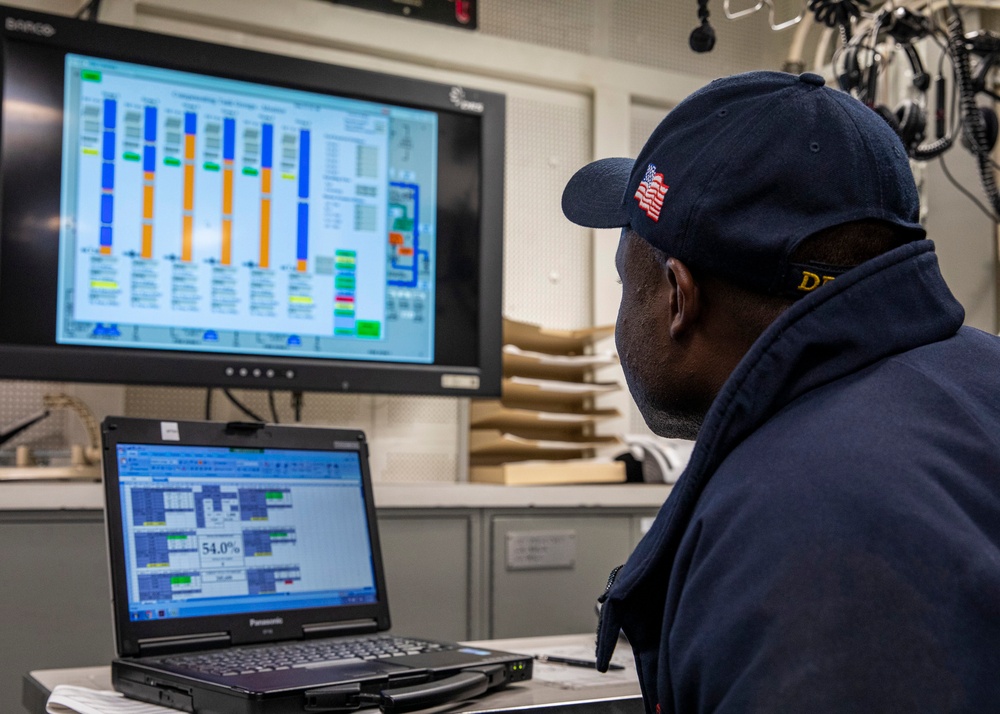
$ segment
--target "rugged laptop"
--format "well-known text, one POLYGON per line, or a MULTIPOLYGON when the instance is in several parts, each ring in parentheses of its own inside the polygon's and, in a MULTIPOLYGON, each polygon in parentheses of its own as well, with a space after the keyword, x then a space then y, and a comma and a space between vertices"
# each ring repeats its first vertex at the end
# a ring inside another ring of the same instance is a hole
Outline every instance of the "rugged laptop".
POLYGON ((397 711, 461 699, 531 677, 531 657, 388 634, 390 620, 364 433, 360 431, 246 423, 185 422, 109 417, 103 424, 104 473, 117 656, 111 669, 114 687, 128 696, 199 714, 282 714, 296 712, 348 711, 372 706, 397 711))

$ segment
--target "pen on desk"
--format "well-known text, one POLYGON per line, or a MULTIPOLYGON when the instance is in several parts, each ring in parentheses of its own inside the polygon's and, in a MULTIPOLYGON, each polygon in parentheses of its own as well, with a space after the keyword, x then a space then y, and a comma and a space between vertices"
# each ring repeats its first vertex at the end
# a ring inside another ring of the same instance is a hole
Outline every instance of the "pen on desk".
MULTIPOLYGON (((570 666, 584 667, 585 668, 596 669, 596 662, 553 655, 535 655, 535 659, 541 662, 563 664, 570 666)), ((624 666, 614 663, 609 663, 609 670, 623 670, 624 666)))

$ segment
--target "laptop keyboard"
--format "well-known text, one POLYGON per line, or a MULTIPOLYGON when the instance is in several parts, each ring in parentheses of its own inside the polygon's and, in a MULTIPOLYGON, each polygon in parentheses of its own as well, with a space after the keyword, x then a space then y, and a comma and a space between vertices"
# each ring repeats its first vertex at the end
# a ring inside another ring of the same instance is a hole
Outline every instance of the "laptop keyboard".
POLYGON ((364 661, 453 649, 454 645, 387 635, 380 636, 309 641, 280 645, 223 650, 166 658, 162 662, 196 672, 226 676, 298 668, 313 668, 354 661, 364 661))

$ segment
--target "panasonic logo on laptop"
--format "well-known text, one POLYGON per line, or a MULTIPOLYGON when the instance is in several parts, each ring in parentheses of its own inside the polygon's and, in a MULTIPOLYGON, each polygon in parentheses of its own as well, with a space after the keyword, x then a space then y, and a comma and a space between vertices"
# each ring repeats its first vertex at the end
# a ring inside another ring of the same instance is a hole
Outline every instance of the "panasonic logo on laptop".
POLYGON ((249 619, 249 625, 252 627, 260 627, 278 625, 283 625, 283 617, 274 617, 276 618, 262 619, 249 619))
POLYGON ((8 16, 5 20, 5 29, 8 31, 31 34, 48 38, 52 36, 56 33, 56 29, 51 25, 47 23, 42 23, 16 19, 8 16))

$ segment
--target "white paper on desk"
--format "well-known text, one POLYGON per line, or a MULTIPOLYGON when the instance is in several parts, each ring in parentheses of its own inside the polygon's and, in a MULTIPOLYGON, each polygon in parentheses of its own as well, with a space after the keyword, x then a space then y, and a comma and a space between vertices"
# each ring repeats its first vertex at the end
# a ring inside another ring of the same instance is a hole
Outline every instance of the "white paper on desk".
POLYGON ((54 686, 45 707, 48 714, 176 714, 175 710, 126 698, 121 693, 104 690, 98 690, 66 684, 54 686))
MULTIPOLYGON (((633 683, 637 681, 637 675, 631 654, 626 652, 616 652, 611 661, 615 664, 621 665, 624 669, 620 670, 610 670, 606 673, 599 672, 595 669, 561 664, 543 662, 536 660, 533 664, 532 680, 567 690, 573 690, 612 685, 633 683)), ((593 661, 595 657, 593 646, 563 646, 561 647, 541 647, 523 654, 557 656, 589 661, 593 661)))

